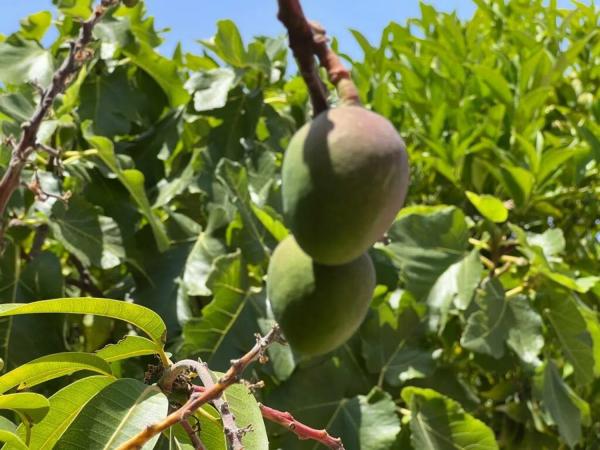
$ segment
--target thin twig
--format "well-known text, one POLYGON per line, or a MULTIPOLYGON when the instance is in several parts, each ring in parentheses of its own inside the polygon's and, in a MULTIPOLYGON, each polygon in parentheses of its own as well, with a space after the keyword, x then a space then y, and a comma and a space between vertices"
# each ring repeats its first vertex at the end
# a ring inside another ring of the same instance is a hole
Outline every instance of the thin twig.
POLYGON ((228 387, 238 382, 243 371, 253 362, 257 360, 262 363, 266 362, 267 358, 265 354, 266 349, 274 342, 282 342, 281 332, 278 326, 274 326, 264 337, 257 336, 257 341, 254 347, 247 353, 239 359, 232 361, 229 370, 212 387, 196 395, 192 395, 188 401, 180 408, 176 411, 170 414, 160 422, 150 425, 136 435, 119 446, 117 450, 139 450, 153 437, 174 425, 185 420, 197 410, 201 406, 218 398, 228 387))
POLYGON ((206 450, 200 438, 197 433, 187 420, 181 422, 182 426, 190 438, 195 450, 206 450))
MULTIPOLYGON (((27 162, 28 158, 41 145, 37 141, 37 137, 41 124, 51 108, 56 97, 65 90, 69 82, 78 71, 82 65, 91 55, 87 48, 92 39, 92 30, 105 14, 108 8, 117 4, 120 0, 101 0, 100 4, 96 6, 91 16, 81 24, 81 29, 77 40, 71 43, 68 55, 52 78, 50 86, 42 92, 40 101, 30 120, 22 125, 22 134, 18 142, 12 146, 12 153, 10 162, 0 182, 0 219, 3 218, 6 208, 11 197, 20 184, 21 174, 27 162)), ((4 232, 4 225, 0 223, 0 242, 4 232)))
POLYGON ((327 90, 319 76, 315 61, 315 55, 313 33, 311 28, 305 17, 301 6, 299 0, 278 0, 279 7, 278 18, 288 30, 289 41, 289 45, 297 62, 300 72, 308 88, 313 108, 313 113, 315 116, 328 109, 327 95, 327 90))
POLYGON ((344 447, 340 438, 333 437, 325 430, 320 430, 312 428, 298 421, 288 412, 284 412, 259 404, 262 415, 264 418, 280 425, 292 432, 301 440, 313 440, 335 450, 344 450, 344 447))
POLYGON ((91 275, 80 260, 75 256, 71 254, 69 257, 71 263, 74 265, 78 272, 80 277, 79 284, 72 283, 93 296, 100 298, 104 296, 102 291, 95 283, 91 275))

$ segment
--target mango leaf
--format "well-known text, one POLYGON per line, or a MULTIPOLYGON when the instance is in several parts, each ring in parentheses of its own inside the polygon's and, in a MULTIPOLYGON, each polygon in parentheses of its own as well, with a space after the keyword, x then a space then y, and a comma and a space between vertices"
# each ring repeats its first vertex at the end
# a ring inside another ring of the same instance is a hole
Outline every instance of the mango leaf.
POLYGON ((539 361, 537 356, 543 347, 544 341, 541 331, 541 318, 530 306, 528 298, 521 296, 506 298, 502 284, 494 278, 487 281, 476 299, 478 309, 469 316, 460 342, 462 346, 473 351, 490 355, 496 358, 503 357, 505 350, 505 344, 509 345, 525 362, 538 365, 539 361))
POLYGON ((151 310, 142 306, 122 301, 87 297, 85 298, 69 298, 39 301, 27 304, 6 304, 0 305, 0 317, 5 317, 28 314, 57 313, 98 315, 122 320, 130 323, 146 333, 160 350, 166 339, 166 327, 160 316, 151 310))
POLYGON ((470 66, 470 68, 481 82, 488 86, 489 88, 498 99, 508 105, 513 104, 513 97, 510 85, 498 70, 486 66, 480 65, 478 66, 470 66))
POLYGON ((261 412, 255 397, 245 386, 237 384, 227 389, 223 395, 224 400, 228 403, 235 418, 236 425, 239 429, 251 425, 253 431, 247 434, 241 439, 246 449, 269 450, 269 442, 261 412))
MULTIPOLYGON (((43 420, 36 425, 31 436, 30 447, 40 450, 50 450, 55 448, 56 443, 77 417, 86 404, 104 388, 115 381, 113 377, 103 376, 91 376, 76 381, 63 388, 57 392, 49 399, 50 405, 50 410, 43 420)), ((23 427, 19 427, 20 436, 24 436, 25 431, 23 427)))
POLYGON ((107 375, 111 375, 111 369, 107 362, 93 354, 76 352, 65 352, 46 356, 36 359, 0 376, 0 393, 4 393, 16 386, 20 390, 33 387, 46 381, 74 373, 78 371, 87 370, 107 375))
POLYGON ((8 94, 0 95, 0 112, 6 115, 18 123, 22 123, 28 120, 34 114, 34 107, 30 100, 22 94, 16 93, 10 93, 8 94))
POLYGON ((328 428, 329 433, 335 436, 343 436, 344 447, 348 449, 375 450, 390 449, 400 430, 400 420, 396 412, 396 406, 391 396, 387 393, 376 387, 366 395, 361 395, 348 400, 341 405, 328 428))
POLYGON ((437 329, 440 333, 445 326, 449 312, 453 303, 459 310, 466 310, 470 304, 481 279, 483 272, 483 266, 480 260, 478 250, 473 250, 469 254, 459 261, 451 265, 436 281, 428 295, 427 302, 431 309, 429 324, 431 329, 437 329))
POLYGON ((267 252, 264 240, 264 231, 260 223, 256 219, 252 206, 252 202, 248 188, 248 181, 246 169, 238 163, 224 158, 218 165, 216 169, 216 174, 217 178, 227 189, 239 212, 244 225, 244 231, 247 231, 251 238, 251 245, 248 252, 252 262, 260 262, 262 258, 267 258, 267 252))
POLYGON ((225 253, 226 249, 220 240, 212 236, 212 230, 209 223, 209 227, 204 231, 200 233, 187 259, 185 269, 183 276, 183 281, 187 294, 193 296, 209 296, 211 292, 206 285, 210 273, 212 269, 214 260, 225 253))
POLYGON ((156 354, 157 352, 156 343, 142 336, 129 335, 115 344, 110 344, 99 350, 95 354, 101 358, 108 362, 112 362, 135 357, 140 356, 156 354))
POLYGON ((234 22, 230 20, 221 20, 217 22, 217 34, 210 40, 202 40, 200 43, 214 52, 225 62, 235 67, 245 67, 247 56, 240 32, 234 22))
POLYGON ((42 395, 34 393, 26 392, 24 393, 20 393, 0 395, 0 409, 7 410, 12 410, 30 417, 34 422, 38 422, 44 418, 48 412, 50 405, 48 399, 42 395))
POLYGON ((493 431, 482 422, 465 412, 457 402, 440 394, 433 390, 413 387, 407 387, 402 390, 401 395, 411 412, 410 426, 411 432, 411 441, 414 448, 433 450, 497 450, 498 448, 493 431))
POLYGON ((388 303, 384 303, 371 313, 361 328, 360 332, 362 351, 369 373, 378 374, 380 382, 384 380, 391 386, 398 386, 410 379, 421 378, 433 372, 434 364, 431 352, 419 347, 416 341, 423 333, 420 329, 421 321, 417 313, 411 306, 397 314, 388 303))
POLYGON ((4 42, 0 43, 0 59, 2 62, 2 67, 0 67, 0 81, 4 83, 13 84, 17 85, 32 82, 45 86, 49 84, 54 70, 54 66, 51 53, 33 41, 14 37, 4 42))
POLYGON ((544 307, 544 314, 559 341, 563 354, 572 365, 574 369, 576 382, 580 385, 591 383, 594 379, 594 356, 593 341, 587 329, 585 320, 572 298, 559 290, 557 295, 546 293, 543 303, 544 307))
POLYGON ((83 132, 86 139, 91 144, 95 146, 101 159, 117 177, 130 194, 151 226, 157 245, 160 251, 165 251, 169 246, 169 240, 163 224, 153 212, 146 194, 144 184, 144 176, 140 171, 133 169, 122 170, 117 159, 112 142, 106 138, 101 136, 96 136, 91 133, 90 123, 86 122, 83 126, 83 132))
POLYGON ((241 342, 237 343, 235 330, 238 326, 247 328, 245 335, 249 338, 256 330, 256 325, 253 332, 249 331, 256 322, 253 302, 250 296, 250 282, 244 260, 240 252, 219 257, 214 261, 214 267, 206 284, 213 294, 213 300, 203 309, 201 318, 193 318, 184 325, 182 354, 198 356, 207 361, 211 367, 215 367, 215 359, 220 360, 219 366, 224 363, 228 365, 228 360, 241 351, 241 342))
POLYGON ((57 202, 53 205, 51 219, 49 223, 55 237, 86 266, 94 265, 100 267, 103 249, 103 236, 100 224, 98 211, 88 202, 78 195, 69 200, 68 206, 61 202, 57 202))
POLYGON ((464 215, 461 210, 453 207, 413 207, 404 209, 392 226, 389 232, 391 244, 386 247, 386 251, 405 277, 407 289, 418 297, 426 296, 437 279, 443 273, 453 264, 463 258, 468 245, 468 231, 464 215))
POLYGON ((473 192, 466 191, 466 195, 469 200, 482 215, 482 216, 491 221, 497 223, 505 222, 508 218, 508 211, 501 200, 491 195, 483 194, 485 195, 479 195, 473 192))
POLYGON ((6 430, 0 429, 0 442, 4 442, 8 445, 10 449, 19 450, 28 450, 29 448, 21 438, 15 434, 11 432, 6 430))
MULTIPOLYGON (((63 317, 57 315, 49 318, 37 316, 6 317, 0 320, 0 332, 2 336, 0 343, 1 356, 9 369, 16 367, 33 359, 47 354, 65 351, 64 336, 62 331, 63 317), (35 330, 42 335, 43 339, 31 339, 31 330, 35 330)), ((9 241, 4 256, 1 260, 7 264, 1 264, 0 286, 3 279, 12 282, 10 290, 0 297, 6 303, 45 298, 60 297, 64 296, 64 280, 61 270, 61 262, 56 255, 48 251, 43 251, 34 256, 27 264, 17 255, 13 253, 17 250, 9 241)))
POLYGON ((225 68, 219 68, 201 72, 193 73, 185 84, 185 88, 193 95, 194 105, 194 109, 198 112, 207 111, 225 106, 230 89, 234 83, 235 75, 231 69, 225 68))
MULTIPOLYGON (((56 448, 69 448, 74 445, 78 448, 112 449, 117 447, 144 429, 150 424, 155 423, 166 417, 168 410, 168 398, 155 386, 149 386, 134 379, 119 379, 103 388, 79 410, 79 414, 56 443, 56 448)), ((142 448, 146 450, 152 449, 160 436, 157 435, 146 443, 142 448)))
POLYGON ((52 14, 48 11, 41 11, 30 15, 20 21, 21 26, 21 30, 20 34, 27 39, 41 41, 41 40, 52 23, 52 14))
POLYGON ((571 388, 565 383, 553 361, 549 360, 545 365, 543 372, 537 378, 537 384, 542 386, 537 389, 541 391, 541 400, 545 409, 547 410, 558 428, 560 435, 572 449, 582 440, 582 423, 586 421, 585 416, 589 421, 589 405, 575 394, 571 388))
POLYGON ((139 41, 134 45, 127 46, 123 49, 124 53, 130 58, 131 62, 142 69, 155 80, 162 89, 168 98, 171 107, 178 107, 188 102, 190 97, 188 93, 183 87, 183 83, 178 73, 177 66, 175 62, 164 57, 155 51, 151 46, 144 42, 139 41))
POLYGON ((289 230, 285 226, 281 217, 273 210, 267 206, 262 208, 253 203, 251 206, 256 217, 262 225, 278 242, 282 241, 289 234, 289 230))

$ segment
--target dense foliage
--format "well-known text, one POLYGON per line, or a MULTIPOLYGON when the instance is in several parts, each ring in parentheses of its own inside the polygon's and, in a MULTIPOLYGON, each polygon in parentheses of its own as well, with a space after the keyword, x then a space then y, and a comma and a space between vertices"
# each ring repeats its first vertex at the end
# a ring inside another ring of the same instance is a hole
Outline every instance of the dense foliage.
MULTIPOLYGON (((393 122, 407 143, 411 164, 411 185, 407 202, 384 241, 369 250, 377 270, 377 286, 369 315, 358 333, 341 349, 321 357, 301 360, 287 346, 269 348, 270 364, 254 368, 247 378, 264 380, 267 386, 256 394, 261 402, 293 413, 300 421, 341 436, 347 449, 518 449, 595 448, 600 445, 600 322, 598 314, 600 291, 600 124, 600 45, 598 8, 578 3, 569 11, 535 0, 477 0, 478 10, 467 22, 423 4, 420 18, 386 27, 377 45, 353 31, 364 55, 356 60, 346 56, 364 103, 393 122)), ((11 200, 0 268, 0 301, 9 304, 45 299, 92 296, 126 300, 155 310, 167 326, 167 347, 175 359, 200 356, 214 370, 223 371, 254 344, 254 332, 267 332, 273 321, 266 294, 266 271, 272 249, 288 234, 281 212, 280 162, 290 137, 311 115, 306 88, 289 63, 286 38, 259 37, 245 44, 233 22, 224 19, 199 53, 186 53, 179 47, 169 59, 156 50, 163 40, 141 3, 133 8, 119 7, 95 27, 94 56, 57 102, 42 128, 40 142, 61 151, 59 159, 39 151, 26 169, 23 186, 11 200)), ((20 414, 1 419, 2 429, 13 429, 26 416, 33 421, 33 449, 49 434, 64 444, 96 438, 109 448, 112 429, 130 431, 165 414, 167 398, 141 383, 148 365, 159 363, 152 355, 161 344, 160 318, 118 308, 109 315, 102 302, 82 299, 45 309, 75 311, 108 315, 22 315, 0 319, 0 353, 7 371, 0 379, 3 394, 24 381, 23 388, 82 369, 100 373, 88 379, 76 374, 33 388, 47 397, 72 382, 48 401, 39 395, 6 406, 20 414), (61 422, 60 410, 75 397, 82 414, 73 422, 61 422), (109 425, 97 436, 86 431, 94 427, 92 409, 108 412, 96 420, 109 425), (92 353, 126 334, 125 346, 92 353), (109 415, 111 401, 130 416, 109 415), (142 330, 150 339, 133 336, 142 330)), ((38 100, 37 84, 46 86, 91 6, 88 0, 55 0, 58 37, 48 49, 39 44, 54 20, 50 11, 24 18, 18 33, 0 38, 0 171, 9 161, 11 139, 16 139, 38 100)), ((239 385, 229 395, 241 425, 255 424, 246 448, 316 448, 275 426, 264 428, 255 403, 239 385)), ((208 409, 200 420, 209 450, 225 447, 222 431, 208 409)), ((161 448, 185 448, 186 436, 179 431, 160 441, 161 448)), ((0 316, 23 314, 4 304, 0 316)), ((275 21, 275 4, 260 5, 275 21)))

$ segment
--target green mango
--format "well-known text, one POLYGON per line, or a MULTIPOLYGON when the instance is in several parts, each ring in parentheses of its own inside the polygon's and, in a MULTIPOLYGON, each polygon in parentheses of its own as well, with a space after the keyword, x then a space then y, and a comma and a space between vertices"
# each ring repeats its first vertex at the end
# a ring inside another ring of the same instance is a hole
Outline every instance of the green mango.
POLYGON ((381 116, 359 106, 352 105, 326 110, 299 130, 292 138, 285 154, 282 171, 282 192, 284 212, 287 221, 300 246, 318 263, 333 265, 344 264, 357 258, 386 233, 404 202, 408 187, 409 175, 408 159, 404 143, 390 122, 381 116))
POLYGON ((278 245, 273 254, 269 266, 267 278, 267 291, 274 315, 291 347, 299 353, 308 356, 324 354, 340 346, 352 336, 361 324, 368 310, 375 284, 375 273, 373 263, 368 255, 364 254, 349 263, 338 266, 322 265, 314 262, 299 246, 293 237, 289 236, 278 245))

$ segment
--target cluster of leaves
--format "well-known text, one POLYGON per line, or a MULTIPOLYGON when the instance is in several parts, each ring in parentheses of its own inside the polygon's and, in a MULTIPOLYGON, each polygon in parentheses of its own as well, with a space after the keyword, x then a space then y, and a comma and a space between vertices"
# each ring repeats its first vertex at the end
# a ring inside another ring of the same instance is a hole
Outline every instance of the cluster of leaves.
MULTIPOLYGON (((372 248, 378 284, 369 316, 354 338, 335 353, 305 361, 283 346, 269 349, 271 363, 249 375, 267 382, 260 401, 293 413, 299 420, 341 436, 347 449, 552 448, 600 445, 600 397, 599 244, 600 62, 599 10, 579 3, 574 10, 559 10, 553 1, 480 0, 473 18, 465 22, 422 4, 421 17, 402 25, 390 23, 377 47, 353 30, 365 57, 355 61, 347 57, 364 104, 390 119, 407 141, 413 170, 408 204, 392 226, 387 241, 372 248)), ((147 365, 162 351, 162 334, 135 319, 137 312, 116 316, 85 296, 116 298, 153 309, 167 326, 167 347, 176 359, 199 356, 214 370, 223 370, 254 343, 254 332, 268 330, 273 323, 264 287, 270 252, 288 232, 282 219, 279 174, 283 152, 293 132, 311 117, 306 89, 300 77, 286 76, 288 57, 285 38, 258 37, 246 46, 232 21, 219 21, 214 38, 199 42, 204 50, 195 55, 178 48, 170 59, 156 51, 162 41, 143 5, 113 10, 95 29, 94 56, 54 106, 40 133, 40 142, 62 151, 59 160, 38 152, 24 175, 52 197, 40 198, 24 185, 12 199, 0 269, 0 300, 5 303, 0 324, 0 354, 9 370, 0 379, 2 393, 50 380, 35 373, 71 374, 74 364, 102 375, 84 378, 79 374, 35 387, 39 397, 19 400, 20 434, 24 441, 31 421, 34 440, 52 433, 51 448, 59 439, 115 445, 114 429, 132 429, 166 413, 166 398, 140 382, 147 365), (86 315, 10 316, 20 302, 66 297, 77 299, 51 311, 86 315), (72 423, 64 422, 65 406, 74 397, 82 399, 71 411, 88 411, 72 423), (91 420, 91 411, 132 411, 131 415, 91 420), (130 334, 120 345, 94 352, 130 334), (70 192, 68 203, 56 198, 70 192)), ((10 145, 39 98, 37 84, 46 86, 91 6, 88 0, 57 0, 57 41, 45 49, 40 43, 52 23, 52 13, 42 12, 24 19, 18 32, 0 39, 0 171, 9 161, 10 145)), ((255 424, 247 448, 315 448, 278 428, 263 427, 254 402, 241 390, 230 393, 240 421, 255 424)), ((209 450, 226 446, 215 411, 206 410, 199 417, 209 450)), ((157 445, 182 449, 191 444, 178 429, 157 445)), ((1 428, 16 429, 6 418, 1 428)))

